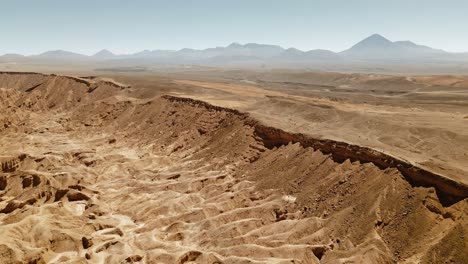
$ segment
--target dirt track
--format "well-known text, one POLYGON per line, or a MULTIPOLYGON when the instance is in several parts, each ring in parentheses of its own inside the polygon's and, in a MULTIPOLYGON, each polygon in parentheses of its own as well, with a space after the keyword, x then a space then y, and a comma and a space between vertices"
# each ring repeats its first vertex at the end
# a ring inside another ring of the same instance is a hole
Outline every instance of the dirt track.
POLYGON ((467 200, 463 191, 453 199, 444 199, 451 191, 410 182, 398 167, 384 167, 354 159, 337 160, 333 154, 296 143, 278 142, 272 143, 258 131, 258 123, 246 114, 194 101, 167 97, 142 97, 140 92, 115 82, 31 74, 1 74, 0 90, 1 112, 0 118, 2 171, 0 175, 0 234, 0 262, 30 261, 54 263, 117 263, 121 262, 160 263, 331 263, 353 262, 358 263, 411 263, 419 261, 424 263, 467 262, 467 200))

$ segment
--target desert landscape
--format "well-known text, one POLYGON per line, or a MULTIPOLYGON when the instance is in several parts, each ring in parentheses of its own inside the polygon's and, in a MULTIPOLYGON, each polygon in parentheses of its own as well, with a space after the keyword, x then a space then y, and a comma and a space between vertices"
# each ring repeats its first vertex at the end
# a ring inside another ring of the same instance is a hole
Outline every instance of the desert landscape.
POLYGON ((468 264, 468 36, 466 32, 468 1, 370 0, 339 1, 203 0, 71 1, 42 0, 38 1, 4 1, 0 3, 0 131, 0 264, 436 264, 468 264))
POLYGON ((232 69, 212 67, 163 67, 142 71, 89 67, 10 66, 9 71, 0 72, 0 263, 409 263, 468 263, 468 77, 461 75, 420 75, 377 73, 343 73, 288 69, 232 69), (17 68, 46 73, 20 72, 17 68))

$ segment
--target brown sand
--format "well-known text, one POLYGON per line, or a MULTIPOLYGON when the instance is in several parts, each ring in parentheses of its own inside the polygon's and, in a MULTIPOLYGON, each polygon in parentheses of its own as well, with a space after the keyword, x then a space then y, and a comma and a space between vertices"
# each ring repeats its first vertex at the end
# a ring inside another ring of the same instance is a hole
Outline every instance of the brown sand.
MULTIPOLYGON (((193 100, 167 96, 149 97, 154 91, 136 89, 108 79, 4 73, 0 77, 0 150, 2 169, 0 176, 0 263, 340 263, 464 263, 468 262, 467 239, 468 188, 460 173, 451 177, 423 167, 414 167, 412 162, 355 145, 294 134, 272 128, 286 113, 263 119, 261 123, 247 114, 193 100)), ((252 98, 285 96, 262 88, 181 81, 171 93, 188 93, 193 86, 229 93, 218 96, 215 92, 197 94, 220 105, 234 103, 229 94, 240 93, 237 108, 247 107, 252 98)), ((273 98, 279 102, 308 103, 319 109, 346 111, 354 104, 339 103, 321 98, 292 96, 287 98, 273 98)), ((384 113, 394 106, 374 107, 363 104, 361 109, 349 110, 384 113)), ((252 110, 253 117, 266 116, 265 112, 252 110)))

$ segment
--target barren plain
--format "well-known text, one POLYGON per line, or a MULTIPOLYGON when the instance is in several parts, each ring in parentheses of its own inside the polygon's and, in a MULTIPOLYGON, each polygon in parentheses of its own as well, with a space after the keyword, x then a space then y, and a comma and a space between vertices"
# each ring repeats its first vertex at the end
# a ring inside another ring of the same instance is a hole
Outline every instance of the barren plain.
POLYGON ((468 78, 463 76, 401 76, 307 72, 301 71, 242 71, 211 69, 178 70, 147 73, 85 72, 60 75, 32 73, 0 72, 0 263, 468 263, 468 78))

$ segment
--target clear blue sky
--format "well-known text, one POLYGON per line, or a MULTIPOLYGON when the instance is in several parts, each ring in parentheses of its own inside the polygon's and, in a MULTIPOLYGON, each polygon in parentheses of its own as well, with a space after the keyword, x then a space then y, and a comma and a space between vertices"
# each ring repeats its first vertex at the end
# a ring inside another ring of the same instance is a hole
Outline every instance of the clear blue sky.
POLYGON ((307 50, 319 48, 340 51, 345 49, 371 34, 378 33, 392 40, 411 40, 415 42, 450 51, 468 51, 468 0, 462 0, 290 0, 286 1, 264 0, 193 0, 189 1, 175 0, 160 1, 138 0, 76 0, 0 0, 0 54, 9 53, 36 54, 47 50, 60 49, 89 54, 105 48, 117 53, 126 53, 149 49, 204 48, 218 46, 225 46, 233 42, 247 43, 251 42, 273 44, 307 50))

